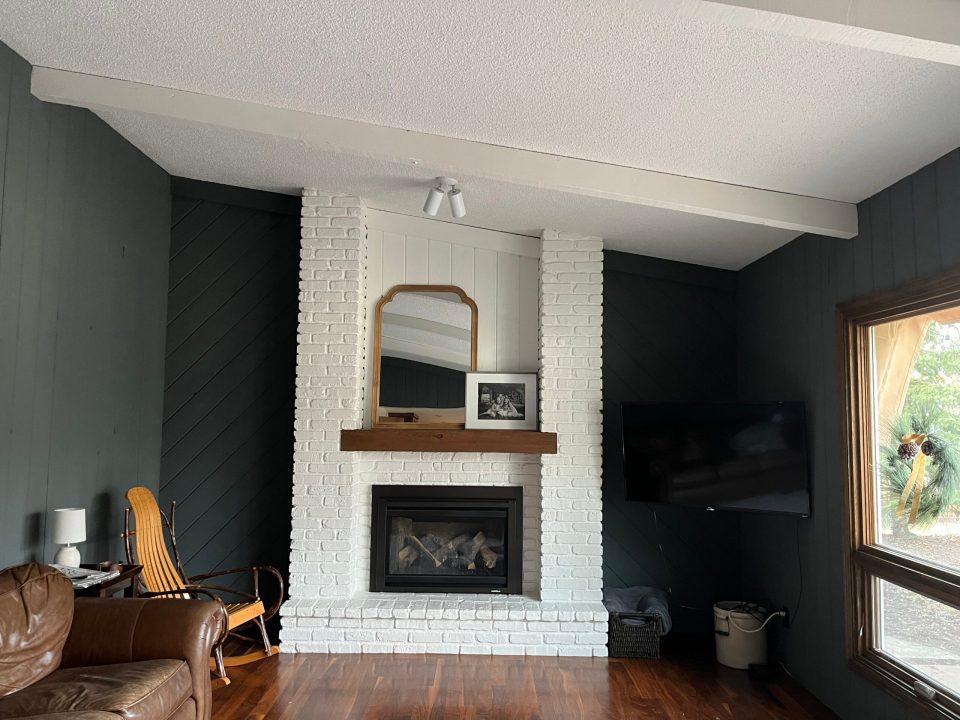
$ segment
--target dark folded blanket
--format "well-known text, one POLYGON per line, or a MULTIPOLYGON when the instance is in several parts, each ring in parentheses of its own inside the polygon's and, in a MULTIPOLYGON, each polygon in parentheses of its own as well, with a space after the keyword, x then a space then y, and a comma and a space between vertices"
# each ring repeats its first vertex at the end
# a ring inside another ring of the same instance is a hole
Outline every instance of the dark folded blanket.
MULTIPOLYGON (((661 589, 644 586, 625 588, 605 588, 603 592, 603 603, 609 612, 628 613, 633 613, 637 612, 657 615, 660 619, 661 635, 666 635, 672 627, 672 623, 669 612, 669 600, 667 594, 661 589)), ((648 621, 638 618, 624 618, 623 622, 630 625, 641 626, 648 621)))

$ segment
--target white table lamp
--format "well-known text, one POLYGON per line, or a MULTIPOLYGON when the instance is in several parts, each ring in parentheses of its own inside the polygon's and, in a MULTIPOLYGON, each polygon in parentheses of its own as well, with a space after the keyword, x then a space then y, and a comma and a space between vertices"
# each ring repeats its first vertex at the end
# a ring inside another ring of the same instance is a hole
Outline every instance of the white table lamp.
POLYGON ((85 508, 63 508, 53 510, 53 522, 52 537, 54 544, 63 545, 57 552, 53 563, 73 567, 79 567, 81 558, 79 550, 73 545, 86 540, 85 508))

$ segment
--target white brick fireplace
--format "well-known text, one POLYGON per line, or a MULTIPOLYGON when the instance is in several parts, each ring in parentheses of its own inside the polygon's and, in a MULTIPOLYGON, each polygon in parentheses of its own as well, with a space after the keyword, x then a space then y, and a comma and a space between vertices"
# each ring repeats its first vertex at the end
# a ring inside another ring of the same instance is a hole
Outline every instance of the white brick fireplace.
POLYGON ((541 456, 509 454, 340 452, 340 429, 361 428, 365 410, 367 305, 367 244, 366 213, 360 199, 304 190, 295 429, 293 519, 289 601, 282 606, 282 649, 287 652, 434 652, 495 654, 606 655, 606 613, 601 603, 601 398, 602 240, 545 230, 540 243, 539 280, 540 405, 542 429, 558 433, 558 454, 541 456), (523 487, 523 596, 369 592, 372 485, 513 485, 523 487))

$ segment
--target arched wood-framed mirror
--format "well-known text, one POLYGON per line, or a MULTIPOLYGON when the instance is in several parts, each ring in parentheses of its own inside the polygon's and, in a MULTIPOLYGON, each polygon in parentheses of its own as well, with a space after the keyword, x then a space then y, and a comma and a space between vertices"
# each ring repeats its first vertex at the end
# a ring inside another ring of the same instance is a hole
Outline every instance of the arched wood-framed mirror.
POLYGON ((465 374, 477 370, 478 309, 475 302, 459 287, 452 285, 396 285, 383 295, 375 307, 371 404, 371 426, 375 428, 438 429, 463 428, 465 423, 465 374))

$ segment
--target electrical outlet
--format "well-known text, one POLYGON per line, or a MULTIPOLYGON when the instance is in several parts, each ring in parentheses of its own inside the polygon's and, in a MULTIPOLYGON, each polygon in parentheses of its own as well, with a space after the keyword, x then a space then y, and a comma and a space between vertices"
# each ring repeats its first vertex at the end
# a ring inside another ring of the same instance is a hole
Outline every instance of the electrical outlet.
POLYGON ((785 628, 790 628, 790 616, 789 609, 786 605, 781 607, 782 627, 785 628))

